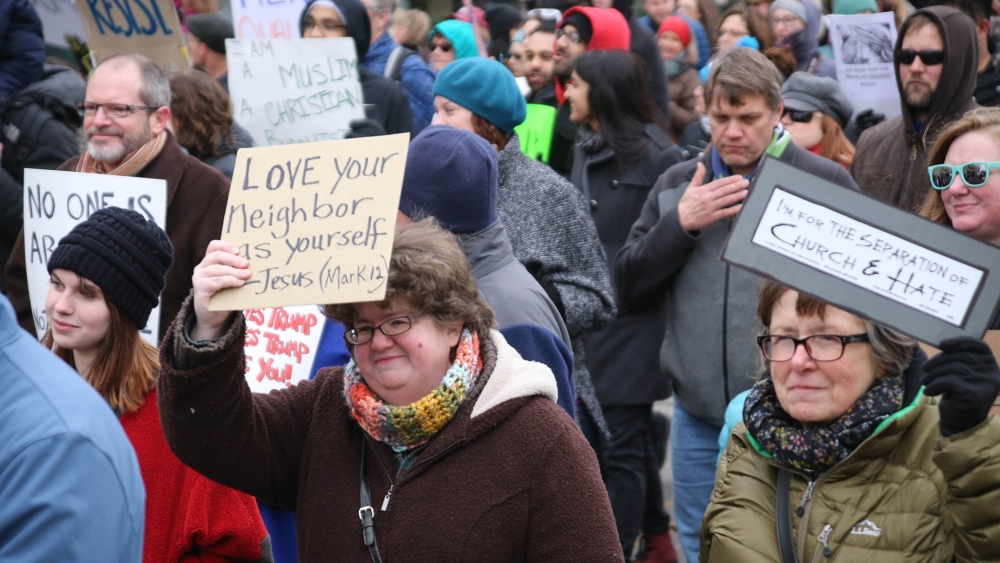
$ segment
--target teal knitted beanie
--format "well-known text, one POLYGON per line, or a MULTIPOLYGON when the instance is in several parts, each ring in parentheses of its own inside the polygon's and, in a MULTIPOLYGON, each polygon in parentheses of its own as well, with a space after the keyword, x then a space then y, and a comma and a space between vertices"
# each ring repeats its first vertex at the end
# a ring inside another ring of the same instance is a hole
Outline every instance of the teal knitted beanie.
POLYGON ((472 25, 468 23, 457 20, 446 20, 433 27, 428 38, 432 38, 435 34, 439 33, 452 43, 455 51, 455 56, 456 60, 474 57, 478 57, 479 53, 474 34, 472 25))
POLYGON ((854 15, 864 11, 869 11, 873 13, 878 13, 878 8, 876 0, 833 0, 832 7, 833 13, 839 15, 854 15))
POLYGON ((477 57, 458 60, 445 66, 438 75, 434 83, 433 94, 441 96, 469 110, 494 125, 507 134, 513 133, 515 127, 521 124, 526 117, 526 103, 512 74, 504 65, 492 59, 477 57))

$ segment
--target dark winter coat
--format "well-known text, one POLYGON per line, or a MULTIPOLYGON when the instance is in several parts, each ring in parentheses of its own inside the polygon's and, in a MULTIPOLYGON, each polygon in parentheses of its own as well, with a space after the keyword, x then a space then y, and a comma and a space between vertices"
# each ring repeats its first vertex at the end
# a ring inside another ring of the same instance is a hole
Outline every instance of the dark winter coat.
POLYGON ((613 5, 625 18, 628 22, 631 36, 630 43, 630 51, 638 55, 644 62, 647 68, 647 79, 653 101, 656 107, 658 116, 662 123, 670 123, 670 99, 668 93, 667 77, 664 70, 657 41, 656 35, 640 22, 633 12, 631 0, 614 0, 613 5))
MULTIPOLYGON (((162 150, 136 177, 167 180, 166 232, 174 247, 174 261, 167 273, 165 288, 160 297, 161 309, 159 333, 162 337, 192 287, 191 277, 195 266, 201 262, 210 241, 220 237, 229 190, 229 181, 219 172, 186 153, 168 131, 169 138, 162 150)), ((5 270, 8 286, 8 296, 18 316, 18 323, 32 334, 36 333, 29 299, 25 266, 25 249, 22 228, 5 270)), ((75 171, 79 155, 60 165, 59 170, 75 171)))
POLYGON ((679 142, 686 127, 699 120, 699 115, 695 110, 697 102, 695 91, 702 83, 698 72, 692 67, 688 66, 683 72, 669 79, 670 107, 670 118, 671 138, 679 142))
POLYGON ((574 358, 573 380, 576 394, 591 417, 602 431, 606 428, 584 359, 583 336, 598 330, 615 316, 615 302, 606 258, 585 199, 573 185, 547 166, 524 155, 520 149, 519 138, 515 133, 498 156, 499 183, 497 201, 498 213, 507 230, 515 257, 535 278, 555 304, 564 319, 571 338, 574 358))
POLYGON ((917 11, 936 22, 942 35, 945 57, 942 73, 936 90, 932 97, 927 119, 918 128, 913 110, 906 102, 899 76, 899 54, 903 39, 909 26, 905 22, 899 32, 894 52, 897 85, 900 91, 902 114, 862 132, 850 171, 863 192, 884 202, 908 211, 918 211, 931 187, 927 169, 927 152, 936 133, 971 109, 978 107, 971 97, 976 85, 978 57, 978 47, 976 31, 971 19, 953 8, 938 6, 917 11))
MULTIPOLYGON (((408 99, 398 83, 359 65, 358 70, 365 106, 365 117, 380 122, 387 134, 410 133, 413 127, 412 113, 408 99)), ((360 0, 333 0, 346 18, 347 33, 355 42, 358 61, 364 61, 371 43, 371 27, 367 9, 360 0)), ((311 6, 317 0, 308 0, 301 13, 300 34, 304 28, 304 19, 311 6)))
POLYGON ((374 532, 382 560, 389 562, 619 562, 623 559, 611 510, 594 454, 570 418, 553 402, 556 387, 550 372, 540 364, 525 363, 495 331, 481 345, 483 371, 451 422, 420 451, 407 469, 397 474, 396 457, 390 448, 368 437, 351 417, 345 402, 342 368, 322 369, 314 379, 267 395, 251 393, 246 381, 243 348, 245 323, 239 314, 222 338, 202 347, 191 344, 183 334, 185 322, 193 320, 189 301, 161 346, 160 409, 168 442, 178 457, 201 474, 279 507, 298 510, 299 560, 303 563, 335 561, 370 562, 358 516, 361 454, 364 450, 374 509, 374 532), (380 509, 391 487, 386 511, 380 509))
MULTIPOLYGON (((589 202, 592 216, 611 269, 614 257, 625 243, 633 223, 638 219, 649 192, 660 175, 682 159, 679 150, 659 127, 650 124, 646 128, 647 144, 642 155, 636 162, 622 166, 602 136, 585 128, 587 139, 577 143, 572 180, 589 202)), ((664 312, 661 303, 651 303, 648 307, 637 309, 619 308, 619 315, 602 330, 589 335, 585 340, 586 364, 592 376, 599 401, 602 406, 629 404, 646 404, 669 397, 670 383, 659 366, 659 349, 664 336, 664 312)))
MULTIPOLYGON (((752 385, 760 354, 753 337, 760 327, 756 312, 759 276, 718 259, 730 232, 731 220, 720 220, 692 235, 681 226, 677 207, 700 161, 705 165, 707 178, 714 178, 721 172, 713 170, 710 152, 702 157, 673 166, 658 179, 615 262, 614 278, 621 307, 627 309, 645 309, 665 299, 667 327, 660 354, 660 363, 671 379, 675 398, 687 412, 717 427, 723 427, 725 409, 732 398, 752 385)), ((786 131, 769 149, 771 155, 785 163, 850 189, 858 189, 842 166, 795 146, 786 131)))
POLYGON ((45 56, 45 45, 42 30, 42 23, 31 0, 0 0, 0 100, 22 87, 40 80, 43 76, 43 64, 45 56))
POLYGON ((234 121, 230 131, 230 137, 223 139, 215 150, 219 154, 201 155, 198 156, 199 160, 208 165, 213 167, 225 176, 231 181, 236 161, 236 154, 239 149, 253 147, 255 143, 249 133, 234 121))

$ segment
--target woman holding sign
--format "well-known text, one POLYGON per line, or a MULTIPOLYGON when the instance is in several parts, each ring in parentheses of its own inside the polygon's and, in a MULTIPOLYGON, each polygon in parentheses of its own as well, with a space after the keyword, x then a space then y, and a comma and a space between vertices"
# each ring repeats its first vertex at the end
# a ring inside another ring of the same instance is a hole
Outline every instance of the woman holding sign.
POLYGON ((1000 557, 1000 526, 995 513, 1000 499, 1000 420, 986 415, 1000 387, 1000 369, 985 342, 966 337, 944 340, 941 354, 931 360, 907 337, 769 280, 760 287, 758 313, 763 329, 758 341, 764 360, 764 373, 751 390, 743 409, 743 421, 732 433, 718 470, 715 489, 702 526, 701 562, 761 561, 852 562, 874 560, 945 562, 994 560, 1000 557), (941 397, 935 406, 927 395, 941 397))
POLYGON ((593 452, 570 418, 555 403, 556 380, 545 366, 524 361, 494 328, 493 313, 483 301, 457 239, 428 219, 397 230, 383 301, 325 306, 326 315, 343 323, 353 359, 347 366, 321 369, 315 379, 265 395, 251 393, 245 380, 244 319, 240 312, 209 312, 209 299, 222 288, 241 287, 250 274, 249 264, 229 242, 213 241, 193 278, 195 289, 161 346, 164 371, 159 387, 168 440, 182 459, 217 481, 245 491, 270 504, 297 510, 299 559, 303 563, 336 561, 623 561, 615 524, 593 452))
POLYGON ((42 342, 73 367, 105 398, 116 413, 136 452, 146 489, 146 507, 143 561, 150 563, 189 561, 271 561, 269 539, 253 498, 206 479, 181 463, 168 448, 160 422, 155 384, 160 370, 156 349, 141 338, 140 332, 165 285, 165 275, 172 262, 173 247, 163 230, 134 211, 111 207, 97 211, 60 241, 47 264, 52 279, 45 304, 49 327, 42 342))

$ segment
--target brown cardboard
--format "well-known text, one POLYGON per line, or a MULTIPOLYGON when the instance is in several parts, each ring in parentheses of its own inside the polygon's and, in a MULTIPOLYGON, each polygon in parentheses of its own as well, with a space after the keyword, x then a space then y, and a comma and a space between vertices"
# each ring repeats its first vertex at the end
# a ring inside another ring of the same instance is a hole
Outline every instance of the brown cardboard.
POLYGON ((188 69, 189 63, 182 28, 172 0, 118 0, 111 2, 96 0, 75 0, 77 5, 95 65, 114 54, 124 52, 136 52, 146 55, 169 71, 188 69))

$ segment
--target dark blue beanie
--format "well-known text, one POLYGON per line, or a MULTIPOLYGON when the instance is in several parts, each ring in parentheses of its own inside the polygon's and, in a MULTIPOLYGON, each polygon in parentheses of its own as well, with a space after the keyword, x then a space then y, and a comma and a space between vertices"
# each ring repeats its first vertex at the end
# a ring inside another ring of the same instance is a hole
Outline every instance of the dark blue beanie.
POLYGON ((498 185, 497 153, 484 139, 471 132, 441 125, 428 127, 411 142, 408 153, 399 208, 406 216, 416 220, 428 215, 436 218, 444 228, 456 234, 470 234, 479 232, 492 225, 498 218, 496 202, 498 185))
POLYGON ((521 124, 526 117, 526 102, 511 72, 502 64, 492 59, 476 57, 458 60, 445 66, 438 75, 434 83, 433 94, 441 96, 469 110, 495 126, 505 133, 512 134, 515 127, 521 124))

